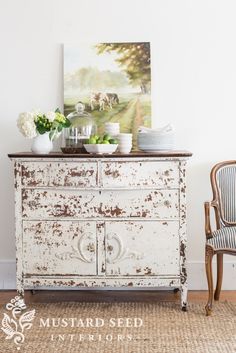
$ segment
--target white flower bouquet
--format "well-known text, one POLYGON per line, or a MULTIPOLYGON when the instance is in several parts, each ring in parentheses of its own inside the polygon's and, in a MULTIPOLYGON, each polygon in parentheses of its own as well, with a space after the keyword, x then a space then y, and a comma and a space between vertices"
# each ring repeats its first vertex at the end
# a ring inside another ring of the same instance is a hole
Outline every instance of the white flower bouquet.
POLYGON ((51 111, 46 113, 34 112, 24 112, 20 114, 17 121, 17 125, 21 133, 27 138, 35 138, 38 134, 42 135, 48 132, 50 140, 53 140, 59 136, 63 128, 68 128, 71 124, 69 120, 57 109, 55 112, 51 111))

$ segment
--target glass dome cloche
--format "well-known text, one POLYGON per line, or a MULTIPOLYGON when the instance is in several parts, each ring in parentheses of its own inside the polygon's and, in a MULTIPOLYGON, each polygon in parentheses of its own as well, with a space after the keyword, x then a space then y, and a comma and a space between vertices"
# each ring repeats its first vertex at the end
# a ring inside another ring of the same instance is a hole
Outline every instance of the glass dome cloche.
POLYGON ((67 116, 71 123, 70 127, 64 130, 64 145, 63 152, 72 153, 76 153, 86 152, 83 146, 90 137, 92 135, 96 134, 97 128, 95 121, 91 114, 85 111, 85 106, 82 102, 78 102, 75 106, 75 111, 71 113, 67 116))

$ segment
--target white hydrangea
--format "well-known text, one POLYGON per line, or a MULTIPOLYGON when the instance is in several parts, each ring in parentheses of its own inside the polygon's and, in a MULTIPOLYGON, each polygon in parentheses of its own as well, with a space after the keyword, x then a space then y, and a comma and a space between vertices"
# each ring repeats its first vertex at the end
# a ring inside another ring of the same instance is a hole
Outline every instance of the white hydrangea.
POLYGON ((43 115, 43 114, 40 109, 36 108, 38 109, 33 109, 31 112, 31 114, 35 115, 33 116, 36 117, 38 115, 43 115))
POLYGON ((50 111, 45 114, 47 119, 51 122, 53 122, 56 116, 56 113, 52 111, 50 111))
POLYGON ((17 121, 17 125, 20 131, 23 135, 24 137, 29 138, 33 138, 37 136, 36 128, 34 120, 35 114, 30 112, 24 112, 20 114, 17 121))

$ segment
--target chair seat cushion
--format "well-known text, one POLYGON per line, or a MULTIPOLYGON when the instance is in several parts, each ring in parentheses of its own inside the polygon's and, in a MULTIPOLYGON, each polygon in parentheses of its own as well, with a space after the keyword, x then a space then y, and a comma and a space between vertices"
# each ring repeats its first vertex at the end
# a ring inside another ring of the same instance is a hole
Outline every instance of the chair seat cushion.
POLYGON ((232 227, 225 227, 220 229, 213 232, 213 237, 207 240, 207 244, 211 245, 214 249, 235 249, 236 251, 236 226, 232 227))

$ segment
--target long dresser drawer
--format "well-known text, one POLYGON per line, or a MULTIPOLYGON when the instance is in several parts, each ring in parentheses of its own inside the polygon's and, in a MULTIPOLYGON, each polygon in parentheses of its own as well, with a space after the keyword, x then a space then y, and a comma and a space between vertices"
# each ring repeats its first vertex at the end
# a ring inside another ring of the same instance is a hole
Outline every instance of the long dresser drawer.
POLYGON ((101 175, 102 185, 104 188, 119 187, 119 188, 126 187, 151 187, 163 189, 164 188, 177 188, 179 184, 179 162, 175 162, 145 161, 140 161, 136 162, 132 161, 121 161, 105 162, 105 161, 101 163, 101 175))
POLYGON ((98 181, 97 162, 79 162, 67 162, 69 163, 61 162, 56 163, 44 162, 33 162, 29 163, 25 162, 22 166, 21 175, 22 173, 22 185, 30 187, 62 187, 97 187, 98 181))
POLYGON ((73 190, 31 189, 24 189, 22 192, 22 219, 74 218, 78 219, 87 218, 139 218, 177 219, 179 216, 179 190, 175 189, 171 190, 166 189, 164 190, 110 190, 95 191, 84 190, 79 191, 73 190))

